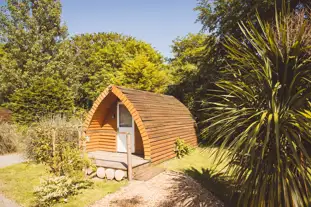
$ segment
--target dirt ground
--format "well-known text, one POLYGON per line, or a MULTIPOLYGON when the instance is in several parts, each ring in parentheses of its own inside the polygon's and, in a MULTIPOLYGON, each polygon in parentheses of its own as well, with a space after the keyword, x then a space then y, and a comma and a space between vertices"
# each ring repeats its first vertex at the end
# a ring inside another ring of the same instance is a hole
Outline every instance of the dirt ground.
POLYGON ((203 188, 195 181, 190 177, 183 174, 167 171, 166 171, 147 181, 133 181, 128 185, 115 193, 108 195, 95 203, 92 207, 146 207, 144 206, 153 207, 172 207, 176 206, 195 207, 220 207, 224 206, 222 202, 212 195, 210 192, 203 188))

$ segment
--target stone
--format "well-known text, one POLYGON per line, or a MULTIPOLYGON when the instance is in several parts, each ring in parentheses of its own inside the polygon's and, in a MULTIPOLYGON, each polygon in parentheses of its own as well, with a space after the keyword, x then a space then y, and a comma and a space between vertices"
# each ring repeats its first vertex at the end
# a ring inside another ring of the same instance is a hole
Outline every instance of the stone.
POLYGON ((114 179, 115 171, 115 170, 108 168, 110 169, 106 169, 105 174, 106 172, 106 178, 109 180, 113 180, 114 179))
POLYGON ((125 172, 122 170, 116 170, 115 173, 115 178, 117 181, 121 181, 124 177, 125 176, 125 172))
POLYGON ((97 177, 101 178, 101 179, 105 178, 106 172, 106 170, 104 168, 100 167, 97 169, 96 175, 97 173, 97 177))

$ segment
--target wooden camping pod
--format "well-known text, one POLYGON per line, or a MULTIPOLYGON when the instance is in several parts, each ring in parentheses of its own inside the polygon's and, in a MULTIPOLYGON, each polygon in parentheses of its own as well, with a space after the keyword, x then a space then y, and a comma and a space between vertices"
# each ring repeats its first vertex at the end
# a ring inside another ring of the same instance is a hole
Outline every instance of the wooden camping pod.
POLYGON ((84 124, 84 128, 86 135, 91 137, 89 142, 85 145, 88 152, 99 150, 113 152, 117 151, 117 144, 116 137, 117 133, 116 106, 117 102, 122 102, 134 119, 135 125, 135 153, 142 154, 145 159, 151 160, 151 162, 160 162, 175 157, 175 142, 177 138, 184 139, 186 143, 192 146, 197 146, 197 140, 195 127, 195 123, 189 110, 179 101, 175 97, 166 95, 158 94, 150 92, 125 88, 119 86, 111 85, 103 92, 99 96, 89 112, 84 124))

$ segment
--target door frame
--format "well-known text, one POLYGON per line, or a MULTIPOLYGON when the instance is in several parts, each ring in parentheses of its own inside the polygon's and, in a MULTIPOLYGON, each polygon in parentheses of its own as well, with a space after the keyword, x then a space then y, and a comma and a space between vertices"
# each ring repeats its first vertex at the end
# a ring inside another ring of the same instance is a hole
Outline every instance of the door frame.
MULTIPOLYGON (((118 135, 120 127, 119 124, 119 120, 120 116, 119 113, 119 106, 122 105, 126 108, 126 107, 122 102, 118 101, 117 104, 117 127, 116 144, 116 152, 120 152, 118 150, 118 144, 119 140, 118 142, 119 137, 118 136, 120 135, 118 135)), ((132 118, 132 125, 131 129, 132 127, 131 133, 132 149, 132 153, 135 153, 135 125, 133 116, 130 114, 132 118)), ((129 126, 128 128, 130 128, 129 126)))

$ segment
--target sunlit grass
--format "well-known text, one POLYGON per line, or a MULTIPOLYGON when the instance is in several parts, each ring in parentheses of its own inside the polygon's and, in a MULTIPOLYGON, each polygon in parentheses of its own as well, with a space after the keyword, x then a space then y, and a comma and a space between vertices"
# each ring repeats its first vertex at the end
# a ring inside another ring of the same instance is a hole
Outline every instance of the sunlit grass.
MULTIPOLYGON (((21 163, 23 164, 18 164, 8 167, 0 169, 0 192, 4 194, 8 198, 13 200, 23 206, 33 206, 35 203, 35 197, 33 193, 35 187, 40 184, 40 179, 49 175, 47 168, 43 165, 39 165, 31 163, 21 163)), ((55 206, 62 207, 62 206, 69 207, 82 207, 87 206, 93 203, 108 194, 117 191, 120 187, 125 185, 126 181, 119 182, 113 181, 95 181, 93 187, 89 189, 82 190, 80 194, 74 196, 68 197, 68 203, 62 203, 55 206)))
POLYGON ((176 158, 163 163, 161 165, 169 170, 181 172, 185 171, 185 170, 193 168, 198 170, 198 171, 202 172, 202 168, 206 169, 214 170, 218 172, 225 172, 226 168, 227 162, 220 162, 219 165, 215 165, 219 160, 216 156, 216 152, 217 148, 207 148, 199 147, 194 150, 190 155, 186 156, 181 159, 176 158))

